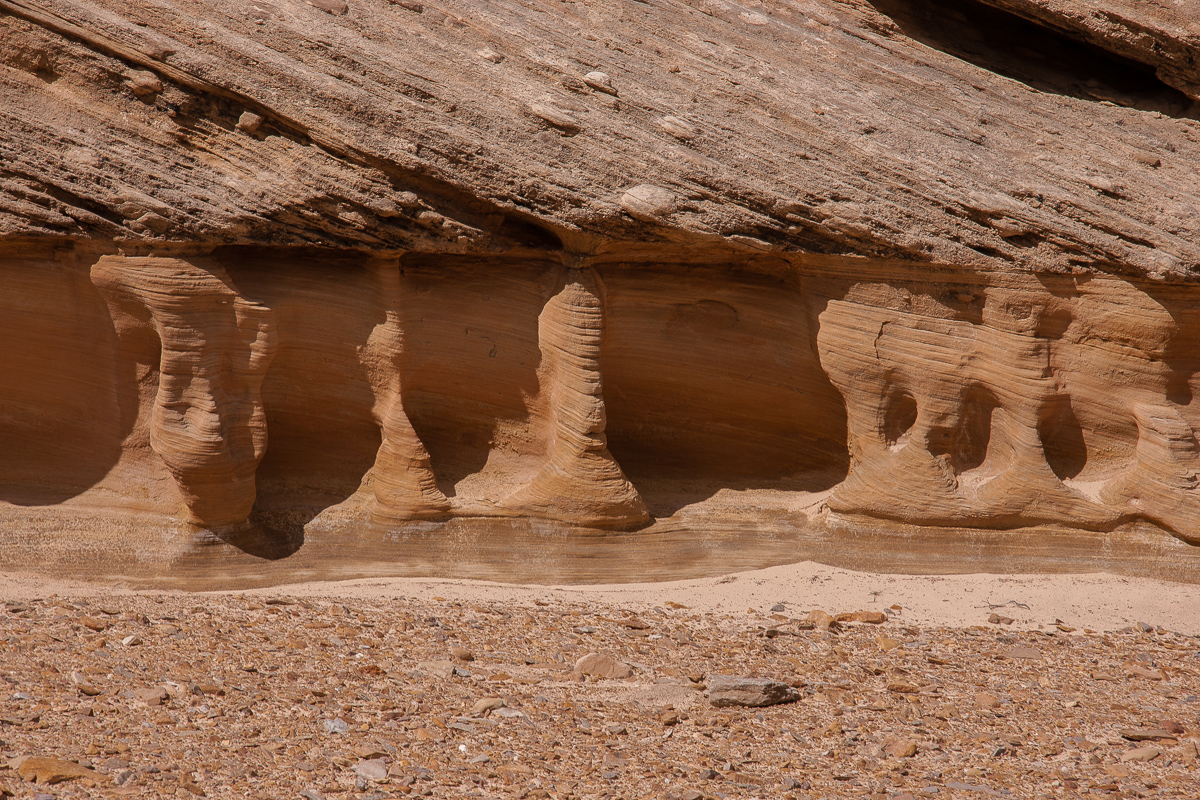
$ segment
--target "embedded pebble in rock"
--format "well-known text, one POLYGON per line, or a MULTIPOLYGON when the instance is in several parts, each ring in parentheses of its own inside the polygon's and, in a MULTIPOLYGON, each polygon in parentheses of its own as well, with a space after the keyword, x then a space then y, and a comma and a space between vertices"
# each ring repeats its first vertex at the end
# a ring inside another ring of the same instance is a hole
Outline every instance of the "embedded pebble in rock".
POLYGON ((612 95, 617 95, 617 90, 613 87, 611 79, 609 75, 603 72, 598 71, 594 71, 586 74, 583 79, 586 85, 596 90, 612 95))
POLYGON ((659 128, 678 139, 685 141, 689 141, 693 139, 697 136, 697 132, 693 125, 678 117, 674 116, 665 116, 658 120, 657 124, 659 128))
POLYGON ((628 214, 636 219, 649 222, 658 222, 675 212, 677 206, 675 194, 664 188, 648 184, 641 184, 631 188, 624 192, 620 199, 620 205, 628 214))
MULTIPOLYGON (((1056 797, 1095 796, 1194 798, 1200 775, 1196 730, 1200 725, 1200 672, 1196 636, 1129 629, 1104 633, 937 627, 898 621, 808 627, 805 609, 762 602, 727 613, 693 610, 680 603, 612 605, 551 598, 528 603, 446 599, 277 597, 270 602, 252 595, 123 594, 103 633, 79 622, 101 618, 100 601, 84 597, 25 600, 16 614, 1 609, 0 718, 0 785, 30 799, 33 779, 63 800, 113 796, 241 798, 567 798, 861 798, 1056 797), (795 695, 801 702, 755 707, 711 704, 731 682, 744 700, 795 695), (93 647, 137 633, 143 644, 98 655, 93 647), (1164 679, 1152 682, 1124 671, 1127 663, 1165 671, 1164 679), (469 640, 475 659, 468 665, 445 658, 469 640), (1001 657, 1002 651, 1036 647, 1038 660, 1001 657), (79 693, 83 682, 105 690, 94 698, 79 693)), ((829 622, 856 611, 830 608, 829 622)))
POLYGON ((348 11, 349 7, 345 0, 305 0, 306 3, 320 10, 335 16, 345 15, 348 11))
POLYGON ((147 101, 163 91, 163 84, 155 73, 143 70, 133 70, 126 75, 130 88, 137 97, 147 101))
POLYGON ((714 707, 728 707, 733 706, 760 707, 793 702, 800 698, 799 692, 787 684, 769 679, 731 676, 727 675, 712 675, 708 681, 708 690, 710 702, 714 707))
POLYGON ((536 116, 553 126, 569 133, 579 132, 580 128, 578 120, 569 112, 554 105, 547 101, 531 102, 528 109, 536 116))
POLYGON ((240 116, 236 126, 237 129, 246 133, 253 134, 257 132, 265 120, 262 115, 249 111, 245 111, 240 116))

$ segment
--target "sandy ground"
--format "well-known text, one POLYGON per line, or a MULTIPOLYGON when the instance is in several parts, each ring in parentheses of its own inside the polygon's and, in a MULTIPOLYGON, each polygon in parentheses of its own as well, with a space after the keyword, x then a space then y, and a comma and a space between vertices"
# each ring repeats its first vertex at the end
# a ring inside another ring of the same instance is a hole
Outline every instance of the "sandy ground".
MULTIPOLYGON (((510 602, 520 605, 539 600, 574 603, 595 603, 638 610, 672 601, 701 612, 735 613, 750 610, 760 613, 783 602, 791 613, 820 607, 830 613, 901 606, 899 620, 923 625, 956 627, 984 624, 992 612, 1014 620, 1013 629, 1035 629, 1062 621, 1068 625, 1100 631, 1117 630, 1141 621, 1192 636, 1200 633, 1200 586, 1104 574, 912 576, 862 573, 807 562, 704 579, 657 583, 578 586, 526 586, 474 581, 400 578, 294 584, 243 593, 259 595, 334 598, 442 598, 467 602, 510 602)), ((49 578, 30 574, 0 573, 0 600, 22 600, 53 595, 75 597, 129 594, 124 587, 49 578)))

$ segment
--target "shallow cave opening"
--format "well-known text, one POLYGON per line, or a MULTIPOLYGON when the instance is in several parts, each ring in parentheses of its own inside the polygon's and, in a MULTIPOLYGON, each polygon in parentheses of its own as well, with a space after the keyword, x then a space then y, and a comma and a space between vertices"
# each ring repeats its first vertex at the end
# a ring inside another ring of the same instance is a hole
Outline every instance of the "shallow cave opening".
POLYGON ((905 35, 925 45, 1042 91, 1095 102, 1105 101, 1145 111, 1156 111, 1170 116, 1196 118, 1198 105, 1182 92, 1160 81, 1152 67, 976 0, 868 0, 877 12, 891 19, 905 35))

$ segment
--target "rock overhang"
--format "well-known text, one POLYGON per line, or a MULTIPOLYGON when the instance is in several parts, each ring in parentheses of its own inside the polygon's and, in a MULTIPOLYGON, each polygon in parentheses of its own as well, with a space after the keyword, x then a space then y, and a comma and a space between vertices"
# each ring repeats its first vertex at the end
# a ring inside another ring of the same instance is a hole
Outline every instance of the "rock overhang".
POLYGON ((302 2, 264 4, 233 17, 194 1, 177 18, 111 5, 2 1, 11 42, 0 77, 11 99, 0 223, 10 298, 6 494, 12 526, 39 514, 125 514, 102 538, 147 540, 148 520, 177 520, 176 559, 195 536, 273 559, 362 531, 363 542, 507 525, 515 543, 536 530, 642 532, 726 542, 708 570, 738 546, 789 558, 761 541, 787 530, 798 556, 833 529, 994 538, 998 554, 1049 531, 1085 565, 1097 542, 1135 542, 1158 531, 1195 542, 1194 297, 1197 126, 1188 82, 1148 46, 1105 45, 1133 29, 1189 54, 1196 45, 1172 17, 1142 10, 1106 33, 1051 3, 994 3, 1101 47, 1154 68, 1168 85, 1123 98, 1101 80, 1084 92, 1052 73, 1036 86, 954 53, 919 21, 931 3, 643 4, 556 9, 571 35, 516 4, 471 11, 364 0, 336 15, 302 2), (91 359, 52 375, 27 354, 52 343, 91 359), (67 293, 61 308, 36 310, 45 293, 67 293))

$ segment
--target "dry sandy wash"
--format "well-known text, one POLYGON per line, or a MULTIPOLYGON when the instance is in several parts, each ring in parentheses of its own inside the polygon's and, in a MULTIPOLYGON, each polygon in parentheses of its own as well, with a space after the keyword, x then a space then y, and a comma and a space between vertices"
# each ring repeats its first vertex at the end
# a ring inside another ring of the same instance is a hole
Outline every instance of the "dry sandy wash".
POLYGON ((148 593, 9 573, 0 580, 0 634, 6 654, 0 675, 1 792, 59 797, 366 798, 760 798, 1195 797, 1200 780, 1200 658, 1196 587, 1101 575, 908 577, 857 573, 805 564, 676 583, 590 587, 516 586, 459 581, 399 579, 291 585, 262 592, 148 593), (770 679, 795 688, 795 701, 763 707, 713 705, 725 675, 770 679))

